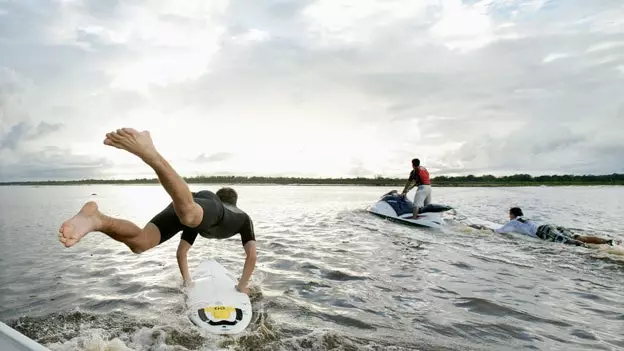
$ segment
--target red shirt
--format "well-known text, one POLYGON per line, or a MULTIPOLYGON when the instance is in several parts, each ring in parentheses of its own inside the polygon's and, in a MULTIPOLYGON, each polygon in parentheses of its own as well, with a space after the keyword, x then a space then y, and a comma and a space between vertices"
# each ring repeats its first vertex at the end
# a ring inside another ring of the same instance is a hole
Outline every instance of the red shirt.
POLYGON ((408 180, 415 180, 418 186, 419 185, 431 185, 429 173, 426 168, 422 166, 418 166, 417 170, 412 170, 411 172, 408 180))

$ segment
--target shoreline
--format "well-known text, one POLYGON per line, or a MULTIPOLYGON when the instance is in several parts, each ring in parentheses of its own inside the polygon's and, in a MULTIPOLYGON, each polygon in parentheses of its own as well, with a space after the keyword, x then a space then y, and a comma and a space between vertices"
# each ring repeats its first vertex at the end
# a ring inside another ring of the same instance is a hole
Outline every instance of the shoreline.
MULTIPOLYGON (((603 176, 543 176, 532 178, 527 175, 519 175, 496 178, 492 176, 476 177, 472 176, 460 177, 440 177, 432 178, 432 186, 437 187, 496 187, 583 186, 624 186, 624 175, 616 174, 603 176)), ((290 186, 384 186, 403 187, 407 179, 399 178, 305 178, 285 177, 248 177, 226 176, 216 176, 214 177, 183 177, 188 184, 212 184, 290 186)), ((23 181, 0 182, 0 186, 70 186, 93 185, 155 185, 160 184, 158 178, 143 178, 141 179, 93 179, 71 180, 23 181)))
MULTIPOLYGON (((610 186, 624 186, 621 184, 539 184, 508 184, 486 185, 464 184, 441 184, 439 185, 433 185, 434 188, 502 188, 506 187, 510 188, 533 187, 587 187, 610 186)), ((390 184, 352 184, 348 183, 342 184, 323 184, 303 183, 299 184, 255 183, 189 183, 189 185, 213 185, 218 184, 226 186, 311 186, 330 186, 337 187, 341 186, 376 187, 396 187, 398 191, 403 185, 398 186, 390 184)), ((136 186, 140 185, 149 186, 153 186, 158 184, 146 183, 126 183, 122 184, 112 183, 101 183, 97 184, 86 183, 82 184, 0 184, 0 187, 52 187, 69 186, 73 187, 84 186, 110 185, 119 186, 136 186)))

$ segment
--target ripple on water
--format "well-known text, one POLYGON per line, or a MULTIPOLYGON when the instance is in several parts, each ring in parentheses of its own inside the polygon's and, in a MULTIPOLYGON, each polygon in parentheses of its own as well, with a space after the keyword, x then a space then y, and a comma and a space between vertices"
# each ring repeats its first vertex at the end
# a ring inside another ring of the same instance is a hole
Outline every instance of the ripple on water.
POLYGON ((449 264, 461 269, 470 271, 474 269, 475 267, 466 263, 462 262, 454 262, 449 264))
POLYGON ((539 341, 543 339, 529 331, 523 328, 503 323, 452 323, 453 329, 475 342, 482 343, 499 342, 501 339, 512 343, 513 344, 519 341, 539 341))
POLYGON ((589 340, 598 340, 596 336, 592 333, 585 330, 579 329, 573 329, 570 334, 573 336, 580 337, 578 338, 589 340))
POLYGON ((98 269, 92 270, 91 274, 90 275, 91 278, 97 278, 113 276, 115 274, 120 271, 120 268, 116 267, 108 267, 110 268, 98 269))
POLYGON ((299 265, 299 262, 289 259, 277 259, 270 263, 269 267, 280 270, 285 271, 289 271, 293 270, 294 267, 299 265))
POLYGON ((464 308, 471 312, 477 313, 482 315, 495 316, 505 316, 519 319, 535 323, 544 323, 562 327, 569 327, 573 325, 563 321, 543 318, 521 311, 516 310, 509 307, 505 307, 491 301, 479 298, 471 298, 463 297, 458 299, 460 301, 454 303, 455 306, 464 308))
POLYGON ((322 274, 322 277, 327 279, 339 281, 366 280, 370 278, 364 276, 358 275, 354 273, 348 273, 338 270, 323 270, 321 274, 322 274))
POLYGON ((431 286, 433 287, 429 287, 429 290, 435 293, 439 293, 440 294, 446 298, 448 297, 446 295, 458 296, 459 295, 458 293, 447 289, 441 286, 431 286))
POLYGON ((145 285, 141 283, 133 282, 129 282, 131 283, 126 283, 125 286, 121 287, 118 289, 116 289, 118 293, 125 295, 128 294, 132 294, 140 292, 145 290, 145 285))
POLYGON ((82 308, 86 310, 97 311, 101 312, 108 311, 113 311, 117 309, 129 308, 144 309, 149 309, 151 305, 148 301, 128 298, 114 298, 109 296, 93 297, 88 297, 88 296, 81 299, 83 302, 82 308))

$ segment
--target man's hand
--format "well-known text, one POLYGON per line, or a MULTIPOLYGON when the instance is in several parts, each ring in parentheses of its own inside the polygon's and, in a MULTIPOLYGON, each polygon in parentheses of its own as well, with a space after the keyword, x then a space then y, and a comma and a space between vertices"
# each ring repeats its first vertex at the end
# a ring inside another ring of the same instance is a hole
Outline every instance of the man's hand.
POLYGON ((245 284, 244 286, 240 283, 235 287, 237 291, 244 293, 248 295, 249 295, 249 289, 245 284))

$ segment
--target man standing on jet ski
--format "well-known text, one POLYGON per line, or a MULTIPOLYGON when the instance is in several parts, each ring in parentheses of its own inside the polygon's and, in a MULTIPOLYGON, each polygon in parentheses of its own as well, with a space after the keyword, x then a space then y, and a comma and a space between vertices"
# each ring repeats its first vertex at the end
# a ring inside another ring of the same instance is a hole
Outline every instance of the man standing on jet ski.
POLYGON ((401 194, 403 198, 414 186, 418 186, 414 199, 413 216, 409 219, 416 219, 419 213, 419 209, 431 203, 431 185, 429 173, 426 168, 420 165, 420 161, 417 157, 412 160, 412 170, 409 175, 407 182, 401 194))

